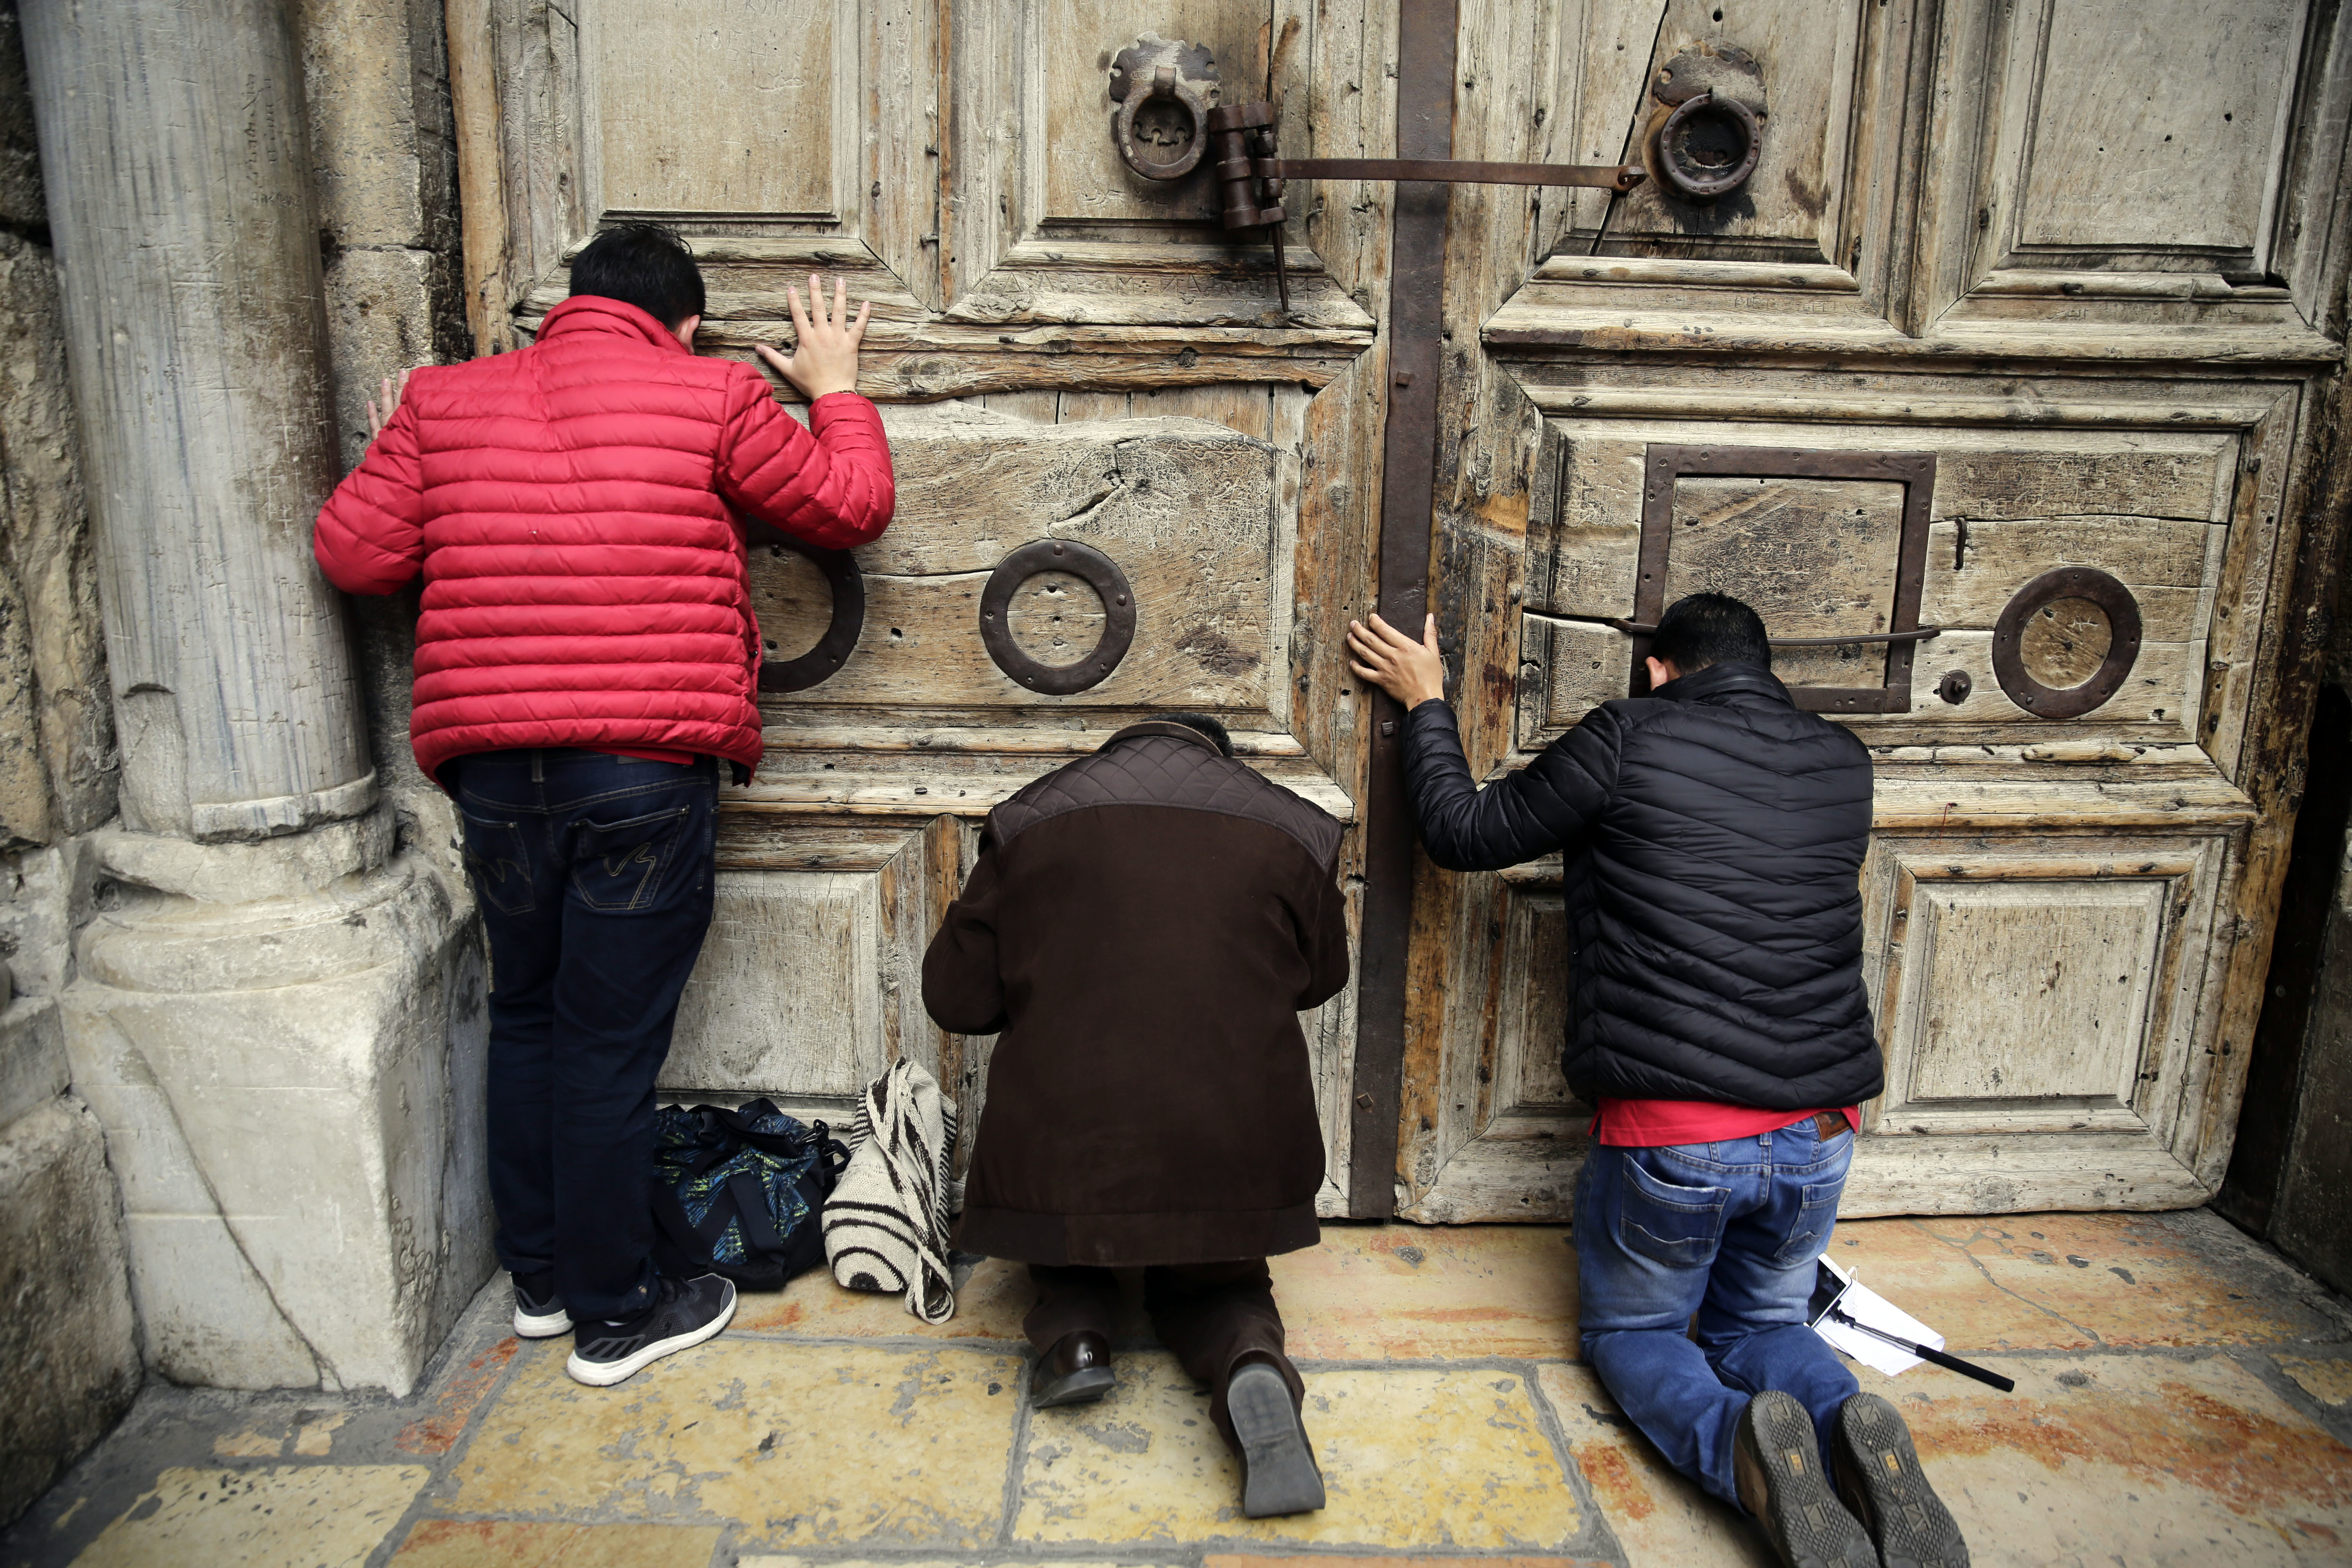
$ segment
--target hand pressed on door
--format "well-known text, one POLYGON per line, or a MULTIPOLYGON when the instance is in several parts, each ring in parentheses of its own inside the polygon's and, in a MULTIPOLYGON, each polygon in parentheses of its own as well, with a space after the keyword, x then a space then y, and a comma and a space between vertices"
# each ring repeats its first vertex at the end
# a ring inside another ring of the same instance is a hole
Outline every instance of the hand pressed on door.
POLYGON ((855 391, 857 372, 857 355, 871 309, 870 300, 859 303, 854 319, 849 315, 845 279, 836 277, 831 310, 826 310, 818 276, 810 275, 809 299, 804 306, 796 288, 786 290, 795 333, 795 351, 789 356, 764 343, 757 346, 759 356, 812 402, 829 394, 855 391))
POLYGON ((1435 615, 1426 616, 1423 639, 1417 644, 1374 613, 1369 626, 1350 621, 1349 634, 1350 666, 1357 676, 1381 689, 1410 710, 1423 702, 1444 700, 1444 671, 1438 644, 1435 615))

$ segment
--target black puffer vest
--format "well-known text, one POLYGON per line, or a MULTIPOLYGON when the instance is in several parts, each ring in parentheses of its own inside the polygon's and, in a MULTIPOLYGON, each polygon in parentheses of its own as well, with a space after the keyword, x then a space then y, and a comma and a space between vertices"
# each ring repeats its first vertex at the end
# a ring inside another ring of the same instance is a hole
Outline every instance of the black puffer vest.
POLYGON ((1524 768, 1478 791, 1467 770, 1452 710, 1433 700, 1410 713, 1405 763, 1419 824, 1433 861, 1454 870, 1494 869, 1561 850, 1572 947, 1571 1003, 1563 1070, 1578 1095, 1711 1100, 1767 1109, 1800 1110, 1849 1106, 1880 1093, 1884 1082, 1861 971, 1860 869, 1872 817, 1873 768, 1865 747, 1840 725, 1795 709, 1785 687, 1763 668, 1738 663, 1714 665, 1665 685, 1649 697, 1606 702, 1524 768))

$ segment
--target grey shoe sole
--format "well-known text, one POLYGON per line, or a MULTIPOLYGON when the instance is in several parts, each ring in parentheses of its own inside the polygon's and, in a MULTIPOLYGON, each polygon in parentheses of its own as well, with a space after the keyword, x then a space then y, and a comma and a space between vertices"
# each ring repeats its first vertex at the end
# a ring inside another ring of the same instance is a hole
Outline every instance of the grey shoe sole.
POLYGON ((1863 1526, 1834 1494, 1821 1469, 1821 1449, 1811 1417, 1801 1403, 1784 1392, 1768 1390, 1753 1398, 1741 1421, 1753 1435, 1755 1457, 1763 1472, 1767 1498, 1764 1531, 1784 1568, 1880 1568, 1879 1557, 1863 1526))
POLYGON ((1956 1521, 1927 1480, 1906 1423, 1891 1403, 1876 1394, 1862 1394, 1849 1398, 1839 1411, 1836 1442, 1841 1453, 1840 1490, 1857 1505, 1854 1510, 1877 1542, 1879 1562, 1886 1568, 1969 1568, 1969 1553, 1956 1521))
POLYGON ((1098 1401, 1116 1385, 1116 1373, 1110 1366, 1083 1367, 1056 1377, 1044 1376, 1045 1369, 1041 1363, 1038 1374, 1032 1381, 1032 1404, 1034 1408, 1051 1408, 1098 1401))
POLYGON ((1274 1517, 1321 1510, 1326 1502, 1325 1489, 1287 1385, 1274 1366, 1254 1362, 1236 1371, 1227 1387, 1227 1412, 1242 1446, 1244 1469, 1244 1514, 1250 1518, 1274 1517))

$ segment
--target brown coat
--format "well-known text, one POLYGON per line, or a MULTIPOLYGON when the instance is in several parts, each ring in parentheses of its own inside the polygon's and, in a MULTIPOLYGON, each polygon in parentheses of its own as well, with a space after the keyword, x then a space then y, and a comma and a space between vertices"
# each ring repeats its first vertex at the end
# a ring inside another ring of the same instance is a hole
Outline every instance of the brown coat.
POLYGON ((1229 758, 1199 731, 1164 721, 1121 729, 1099 751, 1034 782, 992 812, 977 864, 925 956, 924 1003, 941 1027, 969 1035, 999 1031, 956 1244, 987 1255, 1047 1265, 1192 1264, 1263 1257, 1314 1245, 1324 1159, 1308 1058, 1297 1015, 1336 994, 1349 972, 1343 899, 1335 877, 1341 826, 1327 814, 1229 758))

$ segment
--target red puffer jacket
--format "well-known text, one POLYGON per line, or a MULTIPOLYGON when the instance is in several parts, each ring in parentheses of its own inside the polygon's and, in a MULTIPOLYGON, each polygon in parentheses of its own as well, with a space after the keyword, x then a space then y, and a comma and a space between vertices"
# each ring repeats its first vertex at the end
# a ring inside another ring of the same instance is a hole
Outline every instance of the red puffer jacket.
POLYGON ((820 547, 846 548, 877 538, 891 518, 895 497, 887 446, 875 405, 853 393, 818 398, 805 428, 775 402, 764 379, 745 363, 692 355, 646 311, 610 299, 580 295, 550 310, 533 347, 459 365, 417 369, 391 420, 320 511, 313 548, 328 578, 352 594, 390 594, 424 570, 411 742, 425 773, 468 752, 541 746, 693 752, 755 765, 763 749, 755 697, 761 643, 748 592, 744 525, 736 509, 820 547))

